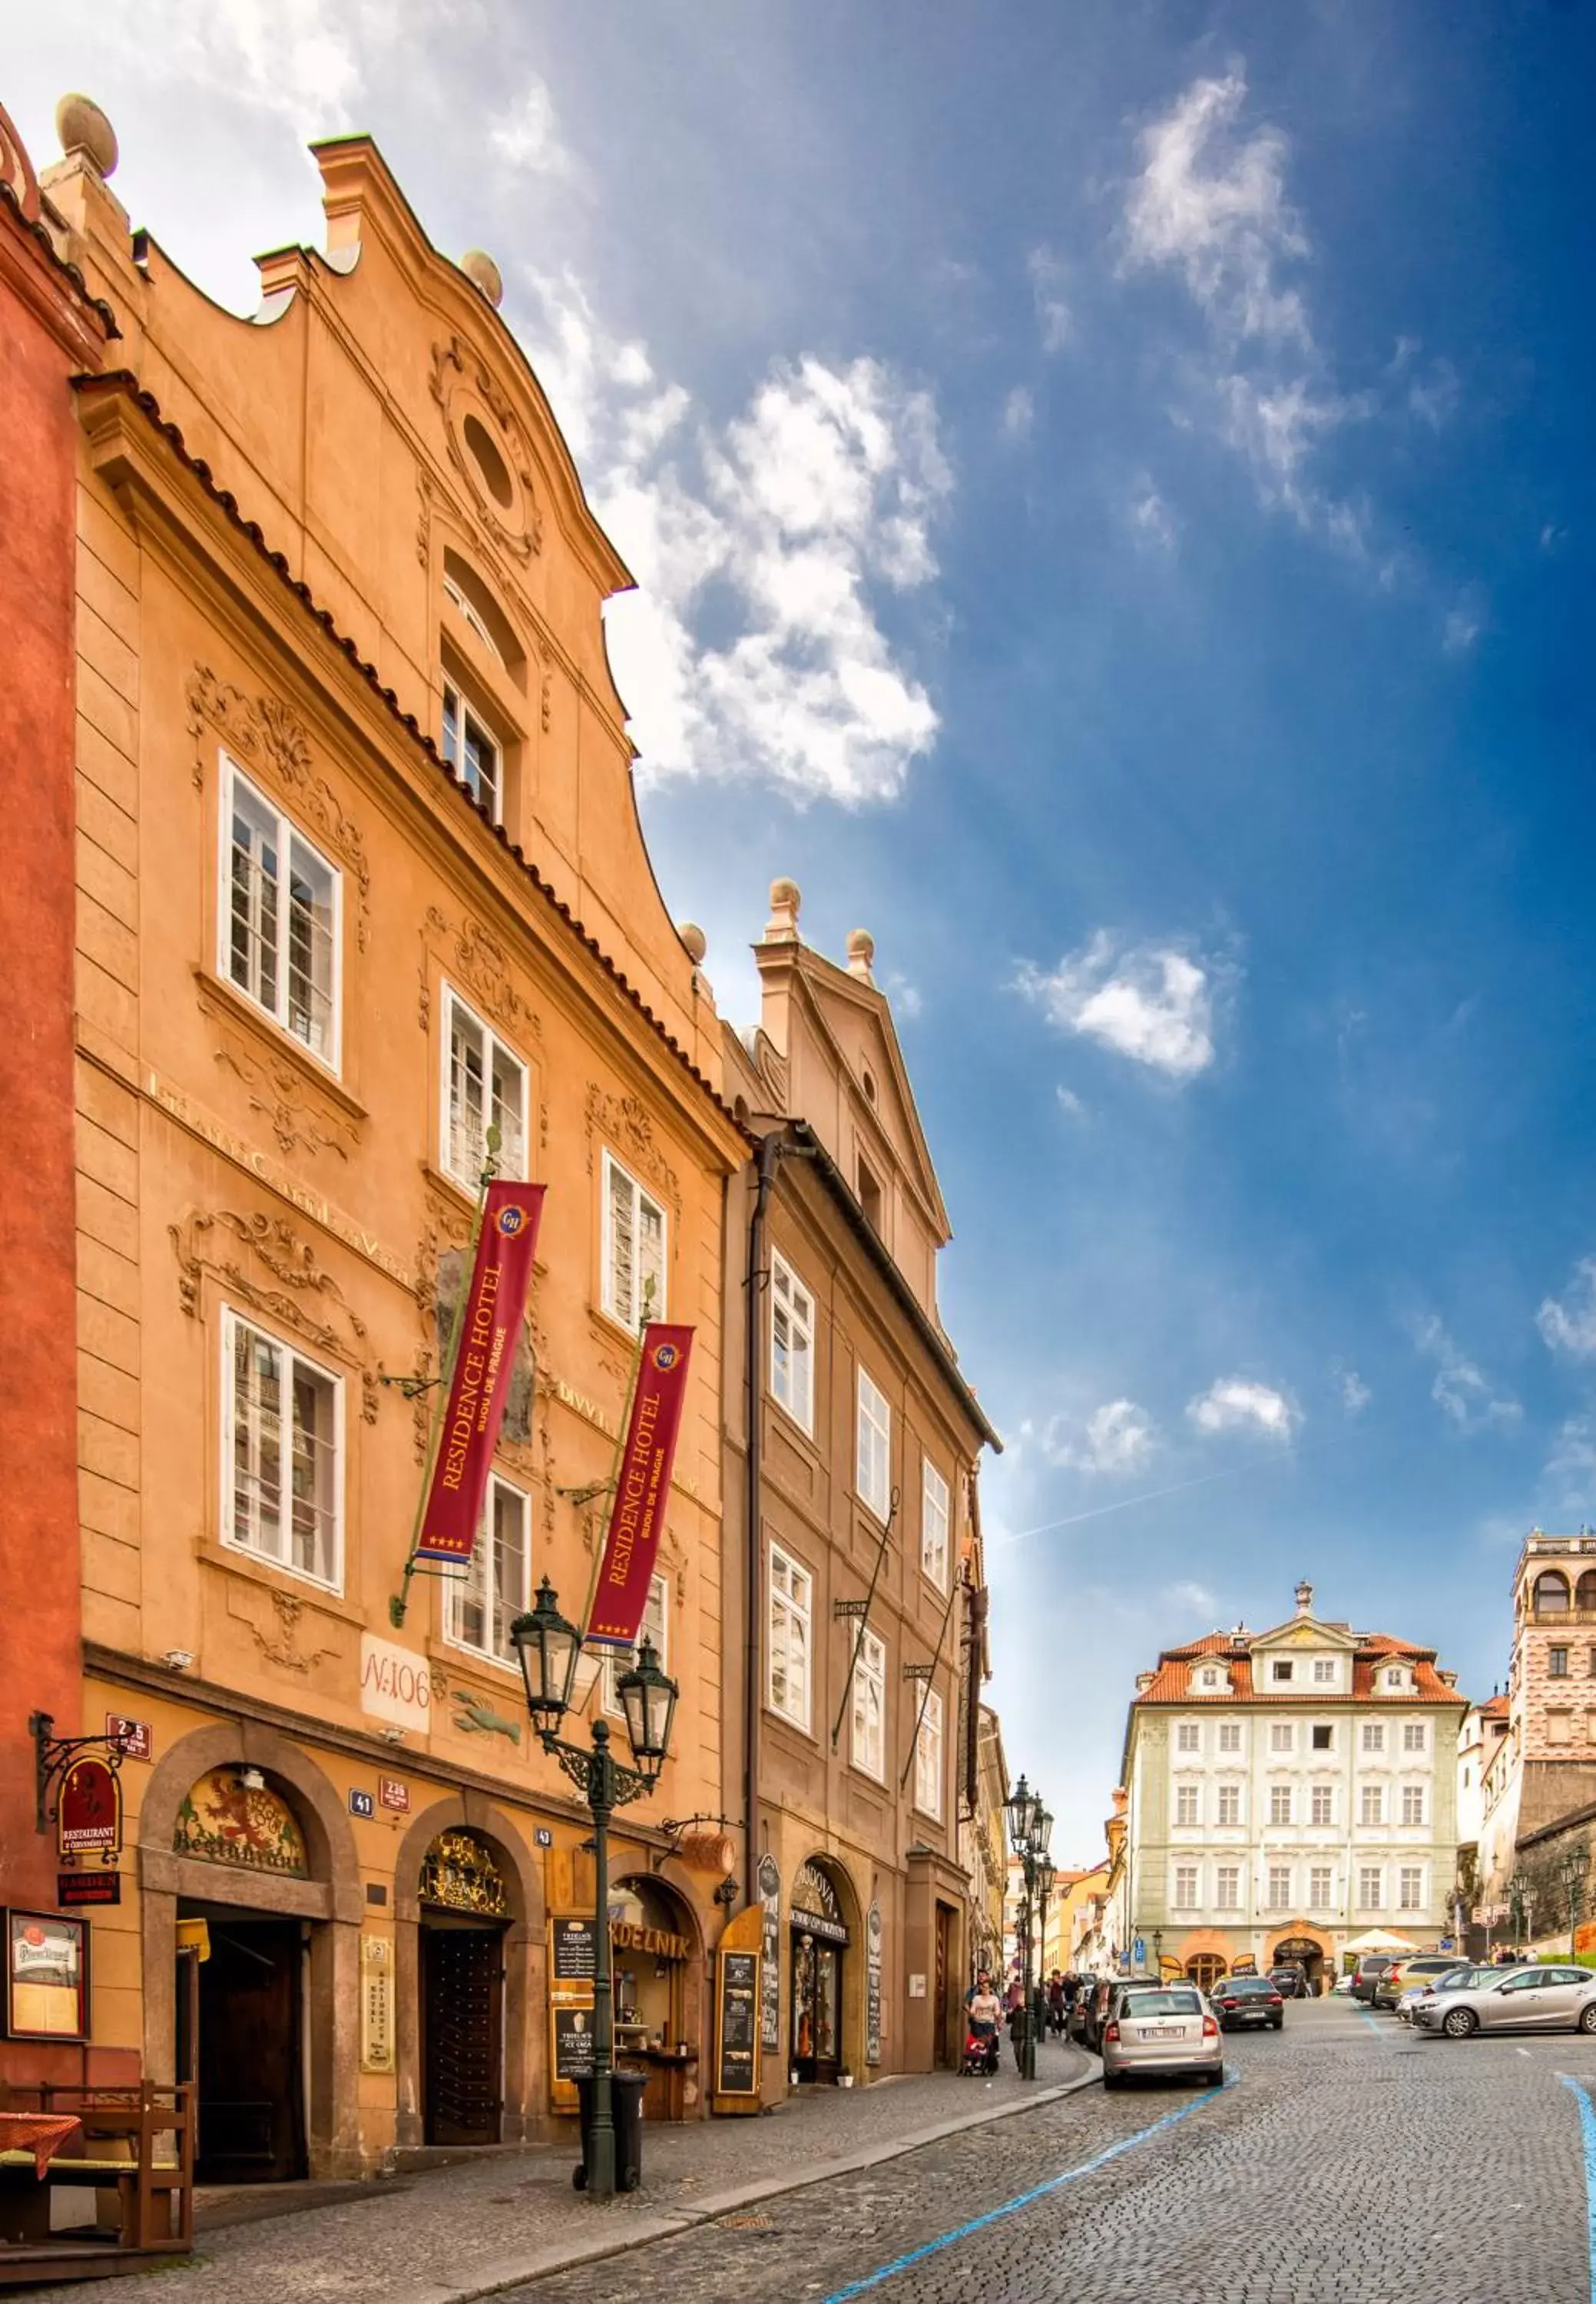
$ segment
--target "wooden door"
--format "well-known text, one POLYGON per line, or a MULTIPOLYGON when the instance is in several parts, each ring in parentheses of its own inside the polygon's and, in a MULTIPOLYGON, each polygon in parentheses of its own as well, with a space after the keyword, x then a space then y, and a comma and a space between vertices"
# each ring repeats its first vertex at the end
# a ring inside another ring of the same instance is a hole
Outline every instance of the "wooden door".
POLYGON ((233 2183, 293 2180, 305 2174, 304 2153, 301 1997, 302 1945, 299 1922, 227 1919, 209 1922, 210 1957, 197 1965, 199 2143, 196 2173, 199 2181, 233 2183))
POLYGON ((953 1911, 940 1903, 936 1906, 934 2033, 934 2062, 938 2067, 947 2066, 952 2060, 949 2040, 949 2017, 951 1978, 953 1911))
POLYGON ((421 1970, 425 2094, 424 2114, 426 2142, 439 2145, 483 2145, 502 2140, 502 1936, 498 1931, 470 1927, 423 1927, 421 1970))

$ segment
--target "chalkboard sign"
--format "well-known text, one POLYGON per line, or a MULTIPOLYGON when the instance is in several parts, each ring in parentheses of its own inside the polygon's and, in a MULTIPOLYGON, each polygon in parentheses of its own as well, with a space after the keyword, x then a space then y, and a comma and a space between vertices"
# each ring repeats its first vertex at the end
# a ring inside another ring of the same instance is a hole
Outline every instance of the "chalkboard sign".
POLYGON ((879 1902, 872 1902, 868 1913, 866 1936, 866 2065, 878 2066, 882 2058, 883 1920, 879 1902))
POLYGON ((768 1855, 761 1859, 757 1874, 762 1914, 760 1986, 760 2044, 765 2053, 778 2053, 780 2046, 780 1995, 779 1929, 780 1875, 773 1859, 768 1855))
POLYGON ((595 2068, 595 2038, 592 2012, 589 2009, 557 2007, 554 2010, 555 2075, 557 2080, 571 2081, 591 2074, 595 2068))
POLYGON ((722 1952, 719 1956, 717 2092, 723 2095, 746 2095, 757 2092, 758 1998, 760 1956, 756 1952, 722 1952))
POLYGON ((591 1982, 597 1975, 597 1933, 595 1921, 589 1918, 558 1918, 553 1924, 553 1956, 555 1982, 591 1982))

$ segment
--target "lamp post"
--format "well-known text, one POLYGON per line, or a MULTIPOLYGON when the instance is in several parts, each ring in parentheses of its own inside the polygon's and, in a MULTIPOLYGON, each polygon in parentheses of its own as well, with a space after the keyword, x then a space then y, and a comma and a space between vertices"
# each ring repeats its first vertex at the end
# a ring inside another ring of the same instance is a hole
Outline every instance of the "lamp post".
POLYGON ((1041 1956, 1041 1985, 1046 1990, 1048 1907, 1055 1887, 1057 1868, 1049 1856, 1043 1856, 1037 1865, 1037 1885, 1040 1910, 1038 1937, 1041 1956))
POLYGON ((1522 1950, 1525 1938, 1525 1909, 1529 1893, 1529 1885, 1526 1874, 1519 1868, 1508 1881, 1510 1910, 1514 1924, 1515 1945, 1522 1950))
MULTIPOLYGON (((1047 1861, 1053 1818, 1022 1774, 1006 1806, 1012 1847, 1022 1862, 1024 1888, 1022 1902, 1023 1936, 1023 2026, 1020 2041, 1020 2077, 1035 2079, 1035 2051, 1033 1947, 1031 1912, 1038 1891, 1040 1866, 1047 1861)), ((1049 1887, 1054 1876, 1049 1864, 1049 1887)))
POLYGON ((1583 1844, 1575 1844, 1566 1852, 1560 1867, 1560 1876, 1568 1904, 1570 1951, 1570 1960, 1576 1958, 1575 1940, 1578 1919, 1583 1907, 1584 1885, 1589 1866, 1589 1850, 1583 1844))
POLYGON ((557 1732, 568 1707, 582 1642, 581 1632, 560 1615, 556 1591, 544 1577, 532 1611, 515 1619, 509 1631, 522 1673, 529 1714, 539 1740, 577 1788, 592 1817, 595 1870, 594 2060, 591 2119, 584 2160, 586 2187, 595 2198, 609 2198, 617 2189, 612 2082, 614 2069, 613 1977, 608 1912, 607 1831, 614 1810, 654 1792, 667 1752, 679 1689, 661 1670, 652 1642, 644 1636, 633 1666, 616 1683, 634 1766, 622 1766, 610 1752, 610 1728, 601 1717, 591 1724, 591 1750, 565 1741, 557 1732))

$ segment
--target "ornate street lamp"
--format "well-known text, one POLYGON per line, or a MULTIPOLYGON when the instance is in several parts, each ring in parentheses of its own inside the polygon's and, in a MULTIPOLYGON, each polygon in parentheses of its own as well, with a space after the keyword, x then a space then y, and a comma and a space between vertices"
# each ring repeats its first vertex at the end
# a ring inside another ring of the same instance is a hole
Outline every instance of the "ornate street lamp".
POLYGON ((1035 2079, 1034 1975, 1031 1908, 1038 1893, 1039 1867, 1046 1859, 1053 1822, 1039 1794, 1031 1790, 1022 1774, 1006 1804, 1012 1845, 1022 1864, 1024 1887, 1021 1915, 1023 1968, 1023 2012, 1020 2047, 1021 2078, 1035 2079))
POLYGON ((532 1611, 515 1619, 509 1631, 524 1681, 528 1712, 541 1742, 577 1788, 592 1817, 595 1877, 594 2060, 591 2118, 582 2173, 587 2188, 596 2198, 612 2198, 616 2187, 613 2088, 614 2065, 613 1975, 608 1911, 608 1823, 615 1810, 654 1792, 666 1756, 679 1689, 660 1669, 652 1642, 644 1637, 633 1667, 616 1684, 634 1766, 626 1767, 611 1756, 609 1724, 600 1717, 590 1725, 591 1750, 563 1741, 557 1731, 567 1710, 582 1644, 581 1633, 558 1613, 557 1597, 546 1576, 532 1611))
POLYGON ((1006 1804, 1011 1843, 1016 1853, 1023 1856, 1030 1845, 1036 1815, 1040 1804, 1039 1799, 1030 1792, 1025 1776, 1022 1774, 1006 1804))
POLYGON ((1507 1884, 1511 1913, 1514 1920, 1515 1943, 1522 1946, 1525 1934, 1525 1909, 1529 1887, 1527 1876, 1521 1868, 1515 1872, 1507 1884))
POLYGON ((1047 1927, 1048 1902, 1054 1892, 1057 1869, 1051 1858, 1044 1855, 1038 1859, 1036 1866, 1037 1888, 1040 1902, 1040 1916, 1038 1936, 1044 1976, 1047 1965, 1047 1927))
POLYGON ((1571 1961, 1577 1956, 1575 1944, 1578 1919, 1583 1909, 1584 1890, 1589 1867, 1589 1849, 1582 1843, 1567 1849, 1560 1867, 1560 1877, 1568 1905, 1571 1961))
POLYGON ((1039 1794, 1036 1802, 1036 1811, 1032 1825, 1031 1842, 1034 1853, 1040 1858, 1048 1854, 1054 1821, 1053 1816, 1042 1804, 1039 1794))

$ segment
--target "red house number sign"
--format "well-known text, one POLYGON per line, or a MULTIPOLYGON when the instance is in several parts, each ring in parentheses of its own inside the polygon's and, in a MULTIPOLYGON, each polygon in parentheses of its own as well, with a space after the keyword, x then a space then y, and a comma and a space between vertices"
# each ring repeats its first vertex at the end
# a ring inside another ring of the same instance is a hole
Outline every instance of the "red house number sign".
POLYGON ((98 1855, 104 1865, 115 1865, 122 1848, 122 1813, 120 1787, 116 1775, 104 1759, 87 1755, 73 1761, 62 1779, 57 1817, 58 1853, 68 1867, 85 1858, 98 1855))

